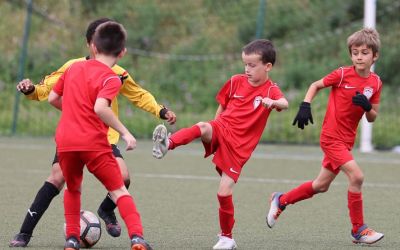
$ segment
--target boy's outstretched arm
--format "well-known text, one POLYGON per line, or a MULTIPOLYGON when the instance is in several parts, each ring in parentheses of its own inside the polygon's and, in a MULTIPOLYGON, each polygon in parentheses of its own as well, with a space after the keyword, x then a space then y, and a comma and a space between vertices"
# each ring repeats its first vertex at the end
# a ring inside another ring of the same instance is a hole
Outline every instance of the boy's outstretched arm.
POLYGON ((115 115, 110 107, 110 102, 108 99, 102 98, 97 98, 94 106, 94 110, 95 112, 104 123, 115 130, 120 133, 121 137, 126 143, 126 151, 131 150, 135 148, 136 146, 136 140, 134 137, 128 130, 119 120, 115 115))
POLYGON ((51 105, 60 110, 62 110, 62 97, 52 90, 49 95, 48 97, 48 101, 51 105))
POLYGON ((262 99, 262 103, 264 107, 272 109, 274 108, 278 111, 282 111, 283 110, 288 109, 289 105, 287 99, 283 97, 277 100, 274 100, 267 97, 266 97, 262 99))
POLYGON ((314 98, 320 89, 325 88, 325 86, 322 79, 319 80, 311 84, 307 91, 307 92, 303 101, 299 106, 299 110, 292 124, 294 127, 297 123, 298 128, 303 129, 304 129, 304 126, 307 126, 309 121, 313 124, 313 119, 311 111, 311 103, 314 98))

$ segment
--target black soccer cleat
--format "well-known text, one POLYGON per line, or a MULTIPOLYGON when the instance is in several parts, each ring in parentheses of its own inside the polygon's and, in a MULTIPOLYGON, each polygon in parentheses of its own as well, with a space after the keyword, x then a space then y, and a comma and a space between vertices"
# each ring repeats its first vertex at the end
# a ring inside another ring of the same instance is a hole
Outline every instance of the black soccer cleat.
POLYGON ((137 235, 133 235, 131 238, 131 250, 152 250, 152 248, 142 237, 137 235))
POLYGON ((79 250, 80 248, 80 244, 76 237, 71 237, 67 239, 64 246, 64 250, 79 250))
POLYGON ((114 212, 113 211, 108 213, 103 210, 99 207, 98 211, 97 212, 100 218, 103 219, 106 225, 106 229, 107 233, 113 237, 119 237, 121 233, 121 227, 116 218, 116 216, 114 212))
POLYGON ((28 244, 32 236, 32 235, 24 233, 19 233, 14 236, 14 237, 10 242, 9 247, 26 247, 28 244))

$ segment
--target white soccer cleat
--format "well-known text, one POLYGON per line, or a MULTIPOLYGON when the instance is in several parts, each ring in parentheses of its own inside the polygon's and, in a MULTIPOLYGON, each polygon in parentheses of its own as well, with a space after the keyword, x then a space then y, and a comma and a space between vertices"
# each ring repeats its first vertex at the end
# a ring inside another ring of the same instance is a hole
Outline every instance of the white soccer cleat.
POLYGON ((269 211, 267 215, 266 222, 269 228, 272 228, 275 224, 279 216, 285 208, 285 207, 280 206, 279 201, 280 196, 282 196, 282 193, 281 193, 276 192, 271 195, 270 203, 270 207, 269 211))
POLYGON ((236 241, 235 243, 234 239, 224 236, 218 235, 219 239, 218 241, 213 247, 214 250, 232 250, 237 248, 236 241))
POLYGON ((364 226, 360 227, 357 233, 352 233, 353 241, 353 243, 359 244, 360 243, 371 244, 375 243, 380 240, 384 237, 384 234, 377 232, 372 229, 367 227, 367 225, 362 225, 364 226))
POLYGON ((152 138, 153 142, 153 147, 152 154, 155 158, 160 159, 164 157, 167 153, 168 152, 169 142, 167 128, 162 124, 160 124, 154 129, 152 138))

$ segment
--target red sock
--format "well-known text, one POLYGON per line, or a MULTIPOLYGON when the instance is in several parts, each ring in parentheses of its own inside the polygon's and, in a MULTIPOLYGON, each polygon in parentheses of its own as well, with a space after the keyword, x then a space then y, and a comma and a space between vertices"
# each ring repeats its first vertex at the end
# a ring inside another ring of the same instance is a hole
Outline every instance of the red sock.
POLYGON ((188 144, 189 143, 195 139, 200 137, 201 135, 201 131, 199 127, 200 126, 194 125, 192 127, 188 128, 184 128, 179 130, 170 136, 169 141, 170 139, 169 149, 173 149, 179 146, 188 144))
POLYGON ((289 204, 293 204, 299 201, 310 198, 315 194, 315 192, 312 187, 312 181, 308 181, 295 188, 284 194, 280 197, 280 204, 284 206, 288 205, 289 204))
POLYGON ((80 237, 80 219, 81 197, 81 193, 76 191, 75 192, 71 192, 67 189, 65 189, 64 194, 64 211, 66 226, 66 237, 67 239, 72 236, 76 237, 78 240, 80 237))
POLYGON ((134 234, 142 237, 143 235, 143 229, 140 216, 137 210, 134 202, 132 197, 129 195, 122 195, 117 201, 118 210, 119 210, 121 216, 125 223, 128 230, 129 237, 131 238, 134 234))
POLYGON ((227 237, 232 238, 232 230, 235 222, 234 217, 234 207, 232 199, 232 195, 227 196, 223 196, 217 195, 219 202, 220 206, 219 211, 219 218, 221 230, 221 235, 227 237))
POLYGON ((362 193, 353 193, 349 191, 348 192, 348 206, 350 219, 353 227, 352 229, 353 233, 357 232, 360 227, 364 225, 363 216, 363 208, 362 193))

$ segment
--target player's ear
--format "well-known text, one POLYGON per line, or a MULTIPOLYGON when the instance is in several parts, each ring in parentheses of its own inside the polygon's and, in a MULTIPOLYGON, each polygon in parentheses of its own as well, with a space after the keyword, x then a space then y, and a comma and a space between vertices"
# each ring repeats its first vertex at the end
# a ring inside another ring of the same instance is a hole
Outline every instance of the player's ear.
POLYGON ((268 62, 269 63, 264 64, 264 68, 266 72, 269 72, 272 68, 273 67, 272 63, 268 62))
POLYGON ((118 58, 121 58, 126 54, 127 50, 125 47, 120 53, 118 56, 118 58))
POLYGON ((379 56, 379 52, 376 52, 373 57, 373 61, 374 63, 378 60, 379 56))
POLYGON ((90 43, 89 46, 90 51, 92 55, 94 55, 98 54, 98 51, 95 45, 93 44, 95 43, 90 43))

